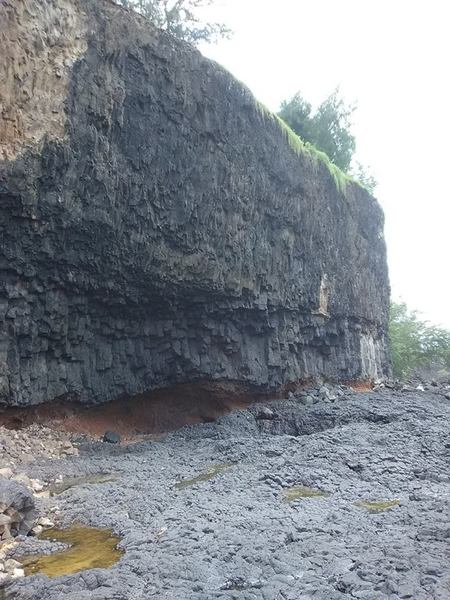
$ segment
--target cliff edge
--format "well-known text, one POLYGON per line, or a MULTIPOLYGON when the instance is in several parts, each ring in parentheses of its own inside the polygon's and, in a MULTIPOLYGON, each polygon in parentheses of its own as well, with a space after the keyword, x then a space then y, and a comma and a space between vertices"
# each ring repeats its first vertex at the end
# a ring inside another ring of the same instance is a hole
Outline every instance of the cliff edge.
POLYGON ((382 211, 374 198, 354 182, 339 185, 326 164, 310 153, 294 151, 278 121, 260 107, 246 87, 193 48, 148 25, 143 19, 105 0, 5 0, 0 6, 0 313, 0 405, 26 405, 67 396, 92 403, 195 379, 226 379, 272 388, 319 375, 338 380, 377 378, 389 372, 386 337, 389 293, 382 211))

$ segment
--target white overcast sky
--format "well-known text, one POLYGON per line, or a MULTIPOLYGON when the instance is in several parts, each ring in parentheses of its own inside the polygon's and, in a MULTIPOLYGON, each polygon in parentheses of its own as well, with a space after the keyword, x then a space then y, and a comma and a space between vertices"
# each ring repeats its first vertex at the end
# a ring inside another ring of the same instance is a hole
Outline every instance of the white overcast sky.
POLYGON ((393 298, 401 298, 433 322, 450 327, 449 295, 450 291, 450 182, 450 2, 442 0, 219 0, 208 15, 227 23, 235 33, 232 40, 201 48, 203 53, 219 62, 252 90, 256 97, 273 110, 277 110, 281 101, 299 91, 315 105, 340 85, 345 100, 358 102, 353 129, 357 142, 357 159, 370 166, 379 183, 376 194, 386 214, 386 237, 393 298))

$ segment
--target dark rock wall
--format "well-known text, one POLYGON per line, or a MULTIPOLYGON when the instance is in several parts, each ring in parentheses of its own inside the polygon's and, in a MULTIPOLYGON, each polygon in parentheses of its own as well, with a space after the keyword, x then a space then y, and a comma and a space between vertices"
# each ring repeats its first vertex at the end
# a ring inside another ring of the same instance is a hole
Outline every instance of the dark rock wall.
POLYGON ((274 387, 309 376, 322 375, 340 380, 383 376, 389 369, 386 353, 386 329, 389 291, 381 209, 371 195, 353 183, 340 193, 326 166, 306 155, 298 156, 289 146, 278 124, 258 107, 249 91, 218 65, 202 57, 195 49, 175 40, 105 0, 43 0, 44 10, 19 11, 17 2, 9 0, 0 10, 0 47, 10 71, 19 68, 24 36, 4 36, 15 19, 23 32, 45 32, 33 45, 34 62, 9 81, 11 105, 17 108, 18 84, 23 87, 44 60, 48 73, 23 102, 11 128, 2 112, 5 135, 0 142, 0 375, 0 403, 29 404, 68 395, 87 401, 101 401, 195 378, 230 379, 274 387), (51 40, 51 33, 62 21, 66 23, 63 40, 51 40))

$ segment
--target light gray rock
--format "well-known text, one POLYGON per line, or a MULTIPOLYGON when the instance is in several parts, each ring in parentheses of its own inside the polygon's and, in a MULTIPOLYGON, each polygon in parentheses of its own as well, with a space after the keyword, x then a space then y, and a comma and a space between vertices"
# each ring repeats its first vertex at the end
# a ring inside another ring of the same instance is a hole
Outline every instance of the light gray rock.
POLYGON ((15 481, 0 477, 0 517, 3 518, 3 524, 0 520, 0 539, 4 540, 20 534, 27 534, 32 527, 34 519, 36 515, 34 500, 32 493, 23 485, 15 481))

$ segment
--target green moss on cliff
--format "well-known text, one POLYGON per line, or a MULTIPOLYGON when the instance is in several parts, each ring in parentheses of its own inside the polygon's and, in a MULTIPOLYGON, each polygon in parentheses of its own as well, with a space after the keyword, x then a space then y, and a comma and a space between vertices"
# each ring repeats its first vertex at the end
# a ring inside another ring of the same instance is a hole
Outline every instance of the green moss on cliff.
POLYGON ((348 184, 355 181, 354 179, 342 171, 331 161, 326 153, 319 150, 312 144, 303 141, 289 126, 286 122, 277 115, 273 113, 260 101, 256 100, 256 105, 258 110, 263 117, 271 120, 278 124, 278 125, 285 135, 291 149, 298 154, 307 154, 316 161, 324 164, 332 176, 339 191, 344 193, 348 184))

